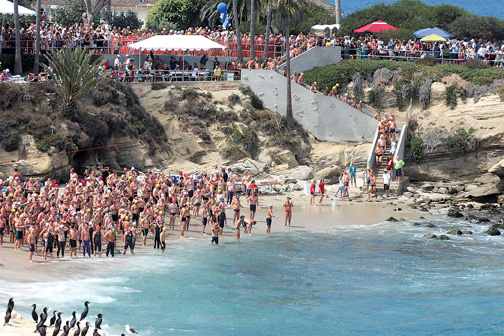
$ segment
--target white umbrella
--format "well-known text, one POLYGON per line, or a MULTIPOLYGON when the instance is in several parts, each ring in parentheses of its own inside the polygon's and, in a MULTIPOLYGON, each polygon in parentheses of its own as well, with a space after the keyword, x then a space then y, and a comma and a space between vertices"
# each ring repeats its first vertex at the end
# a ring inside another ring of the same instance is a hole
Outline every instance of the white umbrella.
MULTIPOLYGON (((14 3, 6 0, 0 0, 0 14, 6 15, 4 14, 13 15, 14 13, 14 3)), ((19 4, 18 9, 19 15, 28 15, 35 16, 36 12, 20 5, 19 4)))

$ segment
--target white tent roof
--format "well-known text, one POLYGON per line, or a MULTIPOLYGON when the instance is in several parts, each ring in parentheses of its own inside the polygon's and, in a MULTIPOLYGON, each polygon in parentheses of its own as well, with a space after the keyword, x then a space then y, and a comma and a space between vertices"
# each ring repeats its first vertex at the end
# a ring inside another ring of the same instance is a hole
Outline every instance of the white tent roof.
POLYGON ((313 30, 325 30, 327 28, 332 29, 336 28, 338 29, 340 28, 338 24, 327 25, 323 25, 319 24, 320 25, 315 25, 310 28, 313 30))
POLYGON ((226 47, 205 37, 198 35, 157 35, 142 41, 129 45, 129 48, 147 50, 199 50, 220 49, 224 50, 226 47))
MULTIPOLYGON (((0 0, 0 14, 7 14, 11 15, 14 14, 14 3, 6 0, 0 0)), ((18 9, 19 15, 36 15, 36 12, 29 9, 20 5, 18 5, 18 9)))

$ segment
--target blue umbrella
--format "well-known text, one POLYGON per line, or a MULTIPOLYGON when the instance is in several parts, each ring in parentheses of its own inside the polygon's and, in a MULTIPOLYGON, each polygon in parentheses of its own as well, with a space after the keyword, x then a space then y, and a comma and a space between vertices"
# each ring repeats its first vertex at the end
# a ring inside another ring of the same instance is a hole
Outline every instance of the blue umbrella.
POLYGON ((423 38, 429 35, 434 34, 442 37, 448 40, 450 39, 454 39, 456 37, 450 33, 443 30, 437 27, 433 28, 427 28, 419 30, 414 32, 415 37, 418 38, 423 38))

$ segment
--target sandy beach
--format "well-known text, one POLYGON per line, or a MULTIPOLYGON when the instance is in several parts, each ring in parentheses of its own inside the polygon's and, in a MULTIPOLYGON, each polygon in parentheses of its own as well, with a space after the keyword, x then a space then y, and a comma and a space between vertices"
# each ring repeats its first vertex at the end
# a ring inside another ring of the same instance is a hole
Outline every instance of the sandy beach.
MULTIPOLYGON (((272 233, 280 234, 295 230, 303 231, 320 230, 327 228, 367 226, 379 223, 392 216, 398 219, 405 218, 418 218, 425 214, 409 208, 401 204, 390 205, 388 200, 375 202, 355 201, 339 201, 337 206, 333 206, 330 199, 325 199, 321 206, 309 206, 309 196, 299 195, 291 195, 294 204, 292 226, 288 227, 284 225, 284 211, 282 205, 287 195, 270 195, 261 197, 258 211, 256 215, 257 224, 252 231, 252 235, 266 235, 266 226, 265 219, 268 206, 273 205, 274 214, 280 218, 273 218, 272 233), (403 211, 393 211, 400 207, 403 211)), ((34 255, 34 263, 29 263, 27 250, 26 246, 16 252, 6 236, 6 241, 0 251, 0 261, 2 273, 1 279, 13 282, 49 282, 58 280, 62 273, 71 274, 72 268, 78 267, 80 271, 85 270, 93 271, 94 265, 90 266, 80 252, 77 258, 54 259, 54 261, 44 261, 40 255, 34 255)), ((178 221, 174 232, 169 230, 166 238, 167 248, 180 243, 191 244, 191 241, 210 240, 210 228, 206 227, 206 235, 201 233, 201 219, 192 221, 190 228, 185 234, 185 238, 180 238, 178 221)), ((106 263, 110 267, 127 267, 129 259, 152 251, 153 242, 152 235, 149 235, 146 246, 142 246, 141 238, 137 238, 135 250, 136 255, 132 256, 129 251, 126 256, 116 253, 115 258, 105 258, 104 253, 100 262, 106 263)), ((32 321, 17 316, 8 326, 0 326, 0 335, 34 335, 35 325, 32 321)), ((220 239, 220 243, 235 240, 235 233, 231 227, 232 222, 229 218, 223 234, 220 239)), ((242 214, 249 216, 248 206, 242 210, 242 214)), ((118 239, 118 247, 122 252, 122 244, 118 239)), ((241 232, 241 239, 249 238, 241 232)), ((226 215, 233 216, 230 208, 226 215)), ((52 334, 52 327, 47 332, 52 334)))

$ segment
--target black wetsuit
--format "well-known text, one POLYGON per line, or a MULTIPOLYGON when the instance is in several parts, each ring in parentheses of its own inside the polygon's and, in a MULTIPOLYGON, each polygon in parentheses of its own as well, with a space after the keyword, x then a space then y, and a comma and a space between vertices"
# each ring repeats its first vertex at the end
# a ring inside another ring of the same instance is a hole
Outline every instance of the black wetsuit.
POLYGON ((125 239, 125 243, 124 250, 126 251, 129 246, 131 250, 134 250, 134 240, 133 235, 131 231, 128 231, 126 234, 125 239))
POLYGON ((97 251, 101 252, 102 248, 102 242, 101 231, 97 231, 95 234, 93 243, 94 242, 93 246, 94 248, 94 252, 98 252, 97 251))
POLYGON ((114 257, 114 242, 108 242, 107 246, 106 255, 108 257, 110 251, 112 257, 114 257))
POLYGON ((64 252, 66 244, 66 243, 65 239, 64 241, 58 241, 58 245, 57 256, 58 258, 60 254, 60 250, 61 252, 62 257, 64 257, 64 252))
POLYGON ((161 245, 160 239, 160 235, 161 229, 159 225, 156 225, 155 228, 154 245, 155 250, 156 248, 159 249, 161 245))
POLYGON ((46 249, 46 253, 53 253, 54 236, 53 235, 51 232, 48 232, 47 239, 46 249))

